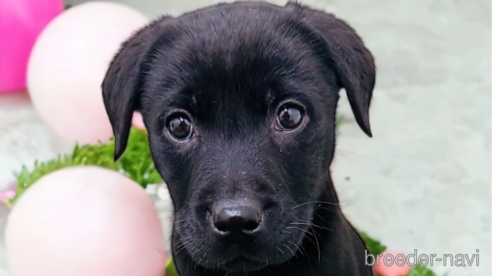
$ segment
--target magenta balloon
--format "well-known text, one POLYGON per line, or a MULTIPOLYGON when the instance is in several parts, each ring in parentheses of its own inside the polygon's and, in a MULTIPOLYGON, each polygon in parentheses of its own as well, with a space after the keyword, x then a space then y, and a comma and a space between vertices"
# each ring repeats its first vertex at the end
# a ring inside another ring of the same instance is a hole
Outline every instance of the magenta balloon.
POLYGON ((26 73, 29 56, 32 48, 38 36, 44 28, 50 21, 64 10, 63 0, 0 0, 0 93, 24 89, 26 86, 26 73))

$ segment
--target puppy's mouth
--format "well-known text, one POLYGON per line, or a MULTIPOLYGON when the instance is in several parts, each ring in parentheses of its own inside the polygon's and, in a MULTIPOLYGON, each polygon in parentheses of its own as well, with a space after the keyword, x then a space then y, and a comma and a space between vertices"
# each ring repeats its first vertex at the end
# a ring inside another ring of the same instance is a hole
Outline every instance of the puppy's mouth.
POLYGON ((262 269, 266 267, 268 265, 264 262, 255 260, 252 260, 243 256, 241 256, 237 258, 230 261, 226 262, 223 266, 226 271, 230 273, 244 272, 251 271, 257 271, 262 269))

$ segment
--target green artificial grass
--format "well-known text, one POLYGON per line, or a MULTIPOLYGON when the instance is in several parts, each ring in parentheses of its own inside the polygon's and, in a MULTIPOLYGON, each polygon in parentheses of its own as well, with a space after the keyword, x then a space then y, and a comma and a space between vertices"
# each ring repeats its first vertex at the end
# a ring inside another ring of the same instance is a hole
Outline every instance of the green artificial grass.
POLYGON ((149 147, 146 133, 140 129, 133 128, 130 133, 128 145, 123 155, 118 161, 114 162, 114 139, 105 144, 100 144, 80 146, 76 146, 71 154, 60 156, 56 159, 45 162, 36 162, 33 169, 29 171, 25 165, 17 176, 18 185, 16 196, 12 203, 13 203, 31 186, 41 177, 51 172, 67 167, 81 165, 94 165, 99 166, 120 172, 138 183, 145 188, 147 184, 156 184, 164 182, 154 166, 149 147))
MULTIPOLYGON (((71 154, 60 156, 56 159, 45 162, 36 162, 34 167, 31 171, 24 166, 17 176, 18 185, 16 196, 11 202, 13 204, 30 187, 39 179, 45 175, 54 171, 71 166, 88 165, 94 165, 103 167, 120 172, 144 187, 149 184, 163 183, 162 179, 155 168, 150 151, 146 132, 132 127, 130 134, 127 148, 122 156, 118 161, 114 162, 114 140, 110 140, 108 143, 82 146, 76 146, 71 154)), ((380 242, 372 238, 364 232, 359 231, 360 236, 364 241, 369 253, 375 256, 385 251, 386 247, 380 242)), ((436 276, 432 271, 424 267, 416 266, 411 269, 411 273, 407 276, 436 276)), ((166 271, 166 276, 177 276, 176 270, 172 261, 168 259, 166 271)), ((337 129, 346 118, 342 117, 337 120, 337 129)))
POLYGON ((428 268, 418 265, 414 267, 413 267, 408 275, 409 276, 436 276, 436 274, 428 268))

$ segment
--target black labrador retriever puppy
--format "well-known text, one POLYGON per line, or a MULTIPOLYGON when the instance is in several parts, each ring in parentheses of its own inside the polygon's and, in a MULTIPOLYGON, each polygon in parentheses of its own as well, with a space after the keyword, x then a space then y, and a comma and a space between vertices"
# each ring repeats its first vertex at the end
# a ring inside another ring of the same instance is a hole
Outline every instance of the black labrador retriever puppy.
POLYGON ((261 275, 284 276, 371 275, 371 268, 365 265, 365 245, 341 212, 329 172, 335 145, 335 116, 339 90, 345 88, 357 122, 365 133, 371 137, 368 112, 375 80, 375 67, 373 57, 353 29, 335 16, 294 3, 281 7, 259 2, 240 2, 217 5, 185 14, 177 18, 162 17, 134 34, 123 46, 112 62, 102 85, 104 101, 113 128, 116 141, 115 159, 125 152, 133 111, 140 110, 148 131, 151 150, 157 168, 168 186, 175 209, 172 239, 173 257, 180 275, 187 276, 261 275))

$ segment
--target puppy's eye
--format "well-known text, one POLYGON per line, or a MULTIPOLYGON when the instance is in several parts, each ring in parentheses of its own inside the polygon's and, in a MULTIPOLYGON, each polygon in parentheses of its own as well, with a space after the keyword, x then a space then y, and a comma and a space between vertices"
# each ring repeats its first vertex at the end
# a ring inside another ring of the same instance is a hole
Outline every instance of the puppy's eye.
POLYGON ((186 140, 190 138, 193 132, 193 126, 188 117, 184 114, 179 113, 173 116, 169 119, 167 124, 167 128, 171 137, 175 139, 176 140, 181 141, 186 140))
POLYGON ((299 105, 288 103, 290 104, 285 104, 280 107, 277 116, 277 126, 284 130, 293 130, 297 128, 302 122, 303 118, 303 111, 302 107, 298 106, 299 105))

